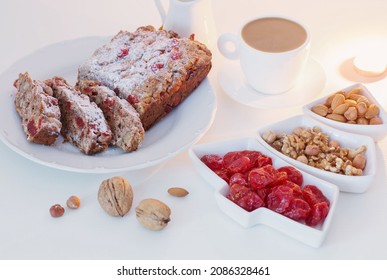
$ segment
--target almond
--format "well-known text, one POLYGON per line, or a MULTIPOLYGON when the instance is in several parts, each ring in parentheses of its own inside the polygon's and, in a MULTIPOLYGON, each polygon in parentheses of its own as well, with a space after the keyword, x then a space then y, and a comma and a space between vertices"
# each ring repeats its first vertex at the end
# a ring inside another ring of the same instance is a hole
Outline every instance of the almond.
POLYGON ((329 119, 336 121, 342 122, 346 122, 346 118, 342 115, 338 114, 331 113, 333 114, 328 114, 326 117, 329 119))
POLYGON ((334 111, 336 108, 336 107, 344 103, 345 97, 344 95, 340 93, 336 93, 333 98, 332 100, 331 107, 334 111))
POLYGON ((319 104, 315 105, 311 108, 312 112, 313 112, 321 116, 325 117, 328 113, 328 107, 322 104, 319 104))
POLYGON ((184 197, 188 195, 189 193, 186 189, 178 187, 171 187, 173 188, 169 188, 168 191, 169 194, 176 197, 184 197))
POLYGON ((336 94, 333 94, 329 96, 325 101, 324 105, 328 106, 329 107, 330 107, 333 99, 335 95, 336 94))
POLYGON ((377 117, 373 117, 375 118, 371 118, 369 121, 369 124, 372 125, 374 125, 383 124, 383 120, 382 122, 381 118, 377 117))
POLYGON ((345 94, 347 98, 352 94, 361 95, 361 88, 355 88, 349 91, 345 94))
POLYGON ((370 105, 370 102, 367 97, 363 96, 360 96, 357 100, 358 103, 363 102, 368 106, 370 105))
POLYGON ((345 113, 344 112, 344 117, 349 121, 355 121, 357 119, 358 115, 357 109, 354 107, 349 107, 345 113))
POLYGON ((339 105, 334 109, 333 108, 333 112, 331 113, 343 115, 348 109, 349 108, 349 104, 347 103, 343 103, 339 105))
POLYGON ((350 99, 357 101, 359 101, 357 100, 361 97, 363 97, 363 96, 359 94, 352 93, 348 95, 347 98, 350 99))
POLYGON ((350 99, 347 99, 343 102, 349 104, 349 106, 356 106, 357 104, 358 103, 354 100, 350 99))
POLYGON ((357 124, 364 125, 368 125, 369 123, 369 122, 366 118, 362 117, 357 119, 357 124))
POLYGON ((365 114, 365 118, 370 119, 376 117, 379 113, 379 109, 377 105, 375 104, 371 104, 368 108, 365 114))
POLYGON ((366 103, 362 102, 359 102, 356 106, 357 112, 358 110, 358 115, 360 116, 364 116, 367 110, 367 106, 366 103))

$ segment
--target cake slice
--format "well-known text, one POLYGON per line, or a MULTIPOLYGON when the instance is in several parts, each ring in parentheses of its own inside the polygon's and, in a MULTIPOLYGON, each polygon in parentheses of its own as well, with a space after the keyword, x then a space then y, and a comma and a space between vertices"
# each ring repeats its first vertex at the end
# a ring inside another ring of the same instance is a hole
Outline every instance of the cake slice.
POLYGON ((120 98, 111 90, 97 81, 83 80, 77 83, 77 87, 81 93, 88 95, 91 101, 95 102, 101 109, 112 131, 112 139, 111 144, 121 148, 127 152, 135 151, 138 148, 144 137, 144 131, 139 115, 136 111, 127 101, 120 98))
POLYGON ((27 72, 19 74, 19 78, 13 83, 17 90, 15 101, 16 110, 21 118, 22 127, 29 141, 40 144, 49 145, 53 144, 56 140, 60 133, 62 125, 60 121, 61 113, 58 104, 58 100, 53 97, 52 89, 42 82, 32 80, 32 79, 27 72))
POLYGON ((84 154, 94 154, 103 151, 109 146, 112 136, 112 132, 105 119, 103 113, 100 108, 85 95, 82 94, 73 87, 68 84, 63 78, 57 77, 50 79, 45 82, 52 87, 54 95, 58 100, 59 105, 61 112, 61 120, 63 125, 61 133, 65 139, 79 148, 84 154))
POLYGON ((145 131, 167 114, 175 107, 179 105, 201 82, 207 75, 211 68, 211 61, 212 55, 205 45, 193 39, 193 35, 189 38, 181 38, 174 31, 158 30, 151 26, 139 27, 134 33, 122 31, 115 35, 110 42, 96 50, 93 55, 78 68, 78 80, 97 80, 116 92, 118 96, 128 101, 138 112, 145 131))

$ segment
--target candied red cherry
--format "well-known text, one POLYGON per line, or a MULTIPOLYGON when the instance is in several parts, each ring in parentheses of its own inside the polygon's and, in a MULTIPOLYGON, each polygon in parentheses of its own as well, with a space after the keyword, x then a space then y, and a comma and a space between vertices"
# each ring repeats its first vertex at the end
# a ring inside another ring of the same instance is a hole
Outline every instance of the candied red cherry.
POLYGON ((329 201, 321 191, 320 189, 313 185, 305 185, 303 189, 303 195, 305 199, 309 204, 311 207, 317 203, 322 202, 326 202, 329 207, 330 203, 329 201))
POLYGON ((200 158, 203 163, 212 170, 217 170, 222 169, 223 165, 223 159, 222 157, 218 155, 211 154, 209 155, 205 155, 200 158))
POLYGON ((236 173, 232 175, 229 180, 229 185, 231 186, 235 184, 238 184, 246 186, 248 185, 247 179, 246 175, 245 175, 241 173, 236 173))
POLYGON ((303 196, 303 192, 300 186, 292 181, 286 180, 281 184, 290 187, 293 191, 293 197, 297 198, 301 198, 304 199, 303 196))
POLYGON ((267 199, 267 207, 272 210, 276 212, 281 214, 286 211, 287 211, 293 199, 293 193, 292 189, 286 186, 284 186, 280 185, 280 186, 273 187, 271 192, 268 194, 267 199))
POLYGON ((227 196, 228 198, 234 202, 236 202, 243 197, 248 194, 251 190, 247 187, 243 185, 239 184, 232 184, 230 188, 229 193, 227 196))
POLYGON ((31 119, 27 124, 27 128, 28 132, 31 136, 35 136, 37 134, 37 130, 38 130, 33 119, 31 119))
POLYGON ((271 188, 263 188, 259 189, 254 189, 255 192, 261 197, 264 202, 267 201, 267 197, 270 192, 271 194, 271 188))
POLYGON ((256 166, 258 167, 262 167, 266 165, 272 165, 272 159, 269 157, 264 155, 260 155, 257 159, 256 162, 256 166))
POLYGON ((241 154, 240 152, 230 152, 226 154, 225 154, 223 158, 223 165, 229 172, 233 174, 236 173, 243 173, 249 170, 250 166, 250 158, 241 154))
POLYGON ((250 191, 249 192, 237 201, 236 204, 238 205, 247 211, 251 212, 252 211, 264 206, 264 202, 259 195, 254 192, 250 191))
POLYGON ((259 167, 258 164, 257 159, 258 161, 258 157, 262 155, 262 153, 258 151, 248 150, 244 150, 240 152, 241 155, 246 156, 249 158, 250 158, 250 169, 252 169, 258 167, 259 167))
POLYGON ((287 181, 288 181, 288 176, 286 172, 281 172, 275 171, 273 175, 274 177, 274 181, 269 185, 272 187, 277 186, 275 185, 280 185, 287 181))
POLYGON ((310 215, 306 218, 306 224, 310 226, 315 226, 323 222, 328 214, 329 210, 329 206, 327 202, 323 201, 325 202, 319 202, 313 205, 311 211, 310 215))
POLYGON ((273 166, 269 165, 265 165, 267 166, 256 168, 250 171, 248 177, 248 181, 252 189, 259 189, 264 188, 269 185, 273 183, 275 179, 274 178, 274 174, 275 170, 273 166))
POLYGON ((292 166, 284 166, 277 169, 280 172, 286 172, 289 180, 299 185, 300 187, 303 183, 303 176, 301 172, 294 167, 292 166))
POLYGON ((229 184, 229 181, 230 177, 227 171, 228 170, 222 169, 218 169, 220 170, 214 170, 212 171, 218 175, 218 176, 229 184))
POLYGON ((294 220, 299 221, 305 220, 310 214, 311 210, 311 208, 307 202, 304 199, 296 198, 294 199, 293 199, 288 210, 283 213, 286 216, 294 220))

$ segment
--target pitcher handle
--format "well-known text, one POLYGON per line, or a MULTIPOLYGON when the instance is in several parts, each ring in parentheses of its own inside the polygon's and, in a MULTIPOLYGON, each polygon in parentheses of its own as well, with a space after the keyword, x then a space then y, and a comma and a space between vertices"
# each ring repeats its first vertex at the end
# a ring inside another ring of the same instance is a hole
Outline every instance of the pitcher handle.
POLYGON ((239 51, 240 47, 239 40, 238 36, 232 33, 224 33, 219 36, 217 43, 218 48, 222 55, 231 60, 235 60, 239 58, 239 51), (233 51, 227 48, 227 47, 230 42, 234 47, 233 51))
POLYGON ((162 22, 163 23, 164 23, 166 16, 166 11, 162 4, 160 0, 154 0, 156 6, 160 15, 162 22))

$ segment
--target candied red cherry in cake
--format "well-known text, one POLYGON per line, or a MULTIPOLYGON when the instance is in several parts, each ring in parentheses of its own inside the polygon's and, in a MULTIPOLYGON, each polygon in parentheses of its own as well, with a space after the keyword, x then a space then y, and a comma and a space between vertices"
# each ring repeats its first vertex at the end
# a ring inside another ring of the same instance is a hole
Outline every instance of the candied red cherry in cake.
POLYGON ((301 172, 292 166, 284 166, 277 169, 277 170, 281 172, 286 172, 289 180, 299 185, 300 187, 303 183, 303 176, 301 172))

